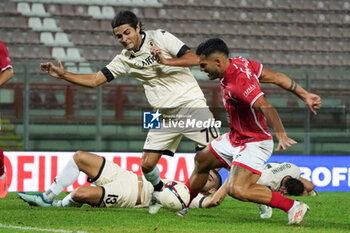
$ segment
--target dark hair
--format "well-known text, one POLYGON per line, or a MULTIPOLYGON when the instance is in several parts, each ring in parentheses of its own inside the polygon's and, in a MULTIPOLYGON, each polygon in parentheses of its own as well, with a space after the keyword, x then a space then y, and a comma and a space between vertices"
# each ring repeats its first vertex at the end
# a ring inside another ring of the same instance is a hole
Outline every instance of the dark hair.
POLYGON ((127 11, 120 11, 113 19, 111 23, 111 25, 113 29, 119 26, 126 24, 128 24, 135 29, 139 23, 140 27, 140 28, 142 32, 142 25, 141 21, 139 21, 137 17, 133 12, 129 11, 125 10, 127 11))
POLYGON ((284 186, 285 186, 289 195, 294 196, 301 196, 304 191, 304 185, 300 180, 293 178, 289 178, 284 182, 284 186))
POLYGON ((228 57, 229 55, 229 50, 225 42, 222 40, 218 38, 211 38, 213 39, 209 39, 201 43, 198 47, 196 51, 196 53, 198 56, 203 54, 204 55, 207 57, 213 53, 218 52, 222 53, 228 57))
POLYGON ((217 191, 222 185, 222 180, 221 175, 218 173, 219 172, 214 169, 211 169, 212 172, 216 175, 218 182, 215 188, 216 188, 217 191))

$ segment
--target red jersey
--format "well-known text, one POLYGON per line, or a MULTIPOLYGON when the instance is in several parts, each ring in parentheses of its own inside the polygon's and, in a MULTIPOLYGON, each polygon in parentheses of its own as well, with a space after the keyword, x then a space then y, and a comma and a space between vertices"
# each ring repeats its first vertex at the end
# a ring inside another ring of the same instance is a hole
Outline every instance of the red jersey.
POLYGON ((6 70, 11 68, 12 70, 12 65, 7 49, 5 45, 0 41, 0 73, 6 70))
POLYGON ((273 139, 269 131, 266 120, 263 114, 257 111, 252 107, 256 100, 265 94, 260 89, 259 80, 263 67, 263 65, 254 61, 239 57, 234 58, 230 59, 230 64, 226 71, 225 76, 220 79, 221 94, 222 94, 224 105, 227 112, 227 116, 230 129, 229 137, 230 141, 233 146, 239 146, 249 142, 268 140, 273 139))

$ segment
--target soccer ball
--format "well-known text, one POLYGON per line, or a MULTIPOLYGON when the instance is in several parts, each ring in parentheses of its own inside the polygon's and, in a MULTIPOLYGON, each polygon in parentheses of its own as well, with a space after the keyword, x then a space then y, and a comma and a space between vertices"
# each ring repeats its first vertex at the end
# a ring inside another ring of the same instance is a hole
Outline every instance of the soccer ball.
POLYGON ((180 182, 172 181, 165 184, 162 191, 159 193, 159 197, 158 197, 160 204, 161 204, 166 208, 176 211, 180 210, 184 208, 189 204, 190 198, 190 194, 188 189, 185 184, 184 184, 180 182))

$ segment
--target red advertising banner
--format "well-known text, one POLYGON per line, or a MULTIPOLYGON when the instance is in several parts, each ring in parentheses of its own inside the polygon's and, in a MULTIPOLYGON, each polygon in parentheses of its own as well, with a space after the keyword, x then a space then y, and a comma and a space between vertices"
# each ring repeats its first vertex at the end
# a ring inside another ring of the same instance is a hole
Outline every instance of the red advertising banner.
MULTIPOLYGON (((60 170, 64 167, 67 162, 74 154, 74 152, 4 152, 5 158, 5 166, 10 192, 14 192, 43 191, 49 187, 60 170)), ((175 157, 163 156, 159 161, 158 166, 160 170, 160 177, 183 182, 187 181, 194 167, 194 154, 177 153, 175 157)), ((99 152, 97 154, 102 156, 109 160, 110 160, 119 165, 124 169, 131 171, 141 176, 141 153, 121 153, 117 152, 113 153, 99 152)), ((71 191, 80 186, 88 186, 91 184, 87 182, 87 176, 83 173, 81 173, 77 181, 67 188, 65 191, 71 191)))

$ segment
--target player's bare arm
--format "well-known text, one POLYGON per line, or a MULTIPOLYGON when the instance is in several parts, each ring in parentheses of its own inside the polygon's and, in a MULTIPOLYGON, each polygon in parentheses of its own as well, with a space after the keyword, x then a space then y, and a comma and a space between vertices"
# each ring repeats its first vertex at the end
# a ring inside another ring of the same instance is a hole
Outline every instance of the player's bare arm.
POLYGON ((106 82, 108 80, 107 79, 101 71, 96 72, 98 73, 88 74, 75 74, 65 71, 63 65, 61 61, 58 61, 58 66, 55 66, 52 62, 42 63, 40 65, 41 71, 45 72, 51 76, 59 79, 63 79, 69 82, 79 85, 87 87, 95 87, 100 85, 106 82))
POLYGON ((304 191, 303 195, 308 196, 310 191, 314 190, 315 186, 312 182, 301 177, 298 179, 303 183, 304 187, 304 191))
POLYGON ((199 64, 198 58, 196 54, 190 50, 187 50, 184 55, 178 58, 168 59, 164 57, 160 48, 156 46, 152 46, 151 49, 151 53, 156 59, 158 63, 165 65, 172 66, 187 67, 194 66, 198 66, 199 64))
POLYGON ((321 97, 313 93, 311 93, 307 91, 286 75, 282 73, 278 72, 275 72, 264 68, 261 75, 259 79, 260 82, 265 83, 272 83, 281 87, 284 89, 292 92, 305 102, 305 103, 313 114, 317 115, 317 110, 321 108, 321 97))
POLYGON ((254 104, 253 107, 256 110, 261 112, 265 117, 269 126, 272 127, 275 133, 276 137, 278 141, 278 145, 275 151, 279 151, 281 149, 286 150, 288 146, 290 148, 293 144, 297 144, 297 142, 291 138, 287 136, 282 123, 280 119, 276 109, 270 104, 266 101, 264 97, 261 96, 254 104))
POLYGON ((6 82, 13 77, 14 74, 13 69, 7 69, 1 73, 0 76, 0 86, 1 86, 6 82))
POLYGON ((202 204, 202 208, 209 208, 218 206, 222 203, 225 198, 227 194, 227 189, 226 184, 227 186, 227 179, 222 186, 218 189, 213 196, 209 196, 205 198, 202 204))

